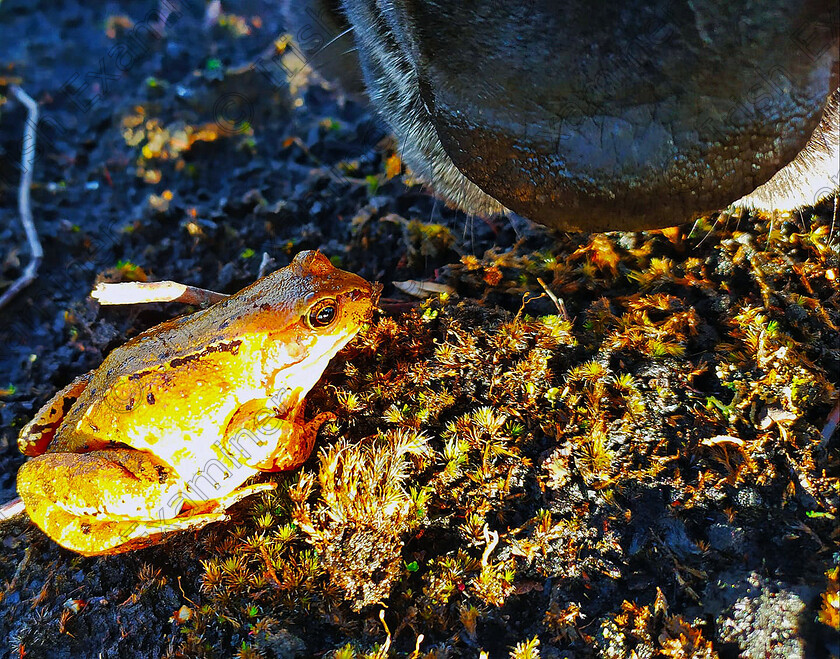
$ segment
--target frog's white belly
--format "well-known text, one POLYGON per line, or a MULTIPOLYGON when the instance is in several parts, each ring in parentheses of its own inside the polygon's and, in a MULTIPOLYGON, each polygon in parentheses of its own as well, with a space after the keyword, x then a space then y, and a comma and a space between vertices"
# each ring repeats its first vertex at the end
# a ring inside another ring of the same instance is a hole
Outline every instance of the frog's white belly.
POLYGON ((143 424, 132 427, 127 434, 128 443, 135 449, 148 451, 169 465, 184 483, 184 498, 195 501, 213 500, 229 494, 258 471, 249 465, 259 461, 258 451, 270 453, 274 447, 260 446, 254 434, 244 430, 235 438, 226 437, 229 422, 244 402, 265 398, 264 390, 254 387, 236 387, 236 393, 198 382, 183 396, 162 404, 154 426, 143 424))

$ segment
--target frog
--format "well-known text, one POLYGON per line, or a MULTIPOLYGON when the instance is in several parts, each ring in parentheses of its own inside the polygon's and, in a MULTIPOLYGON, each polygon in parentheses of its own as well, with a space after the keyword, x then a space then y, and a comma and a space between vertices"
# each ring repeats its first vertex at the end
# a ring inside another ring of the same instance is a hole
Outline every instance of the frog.
POLYGON ((16 486, 30 519, 59 545, 86 556, 114 554, 150 546, 176 531, 194 530, 228 519, 228 509, 243 498, 272 489, 275 483, 244 483, 260 472, 287 471, 301 466, 311 454, 319 427, 335 414, 326 411, 305 422, 305 396, 319 380, 331 359, 370 321, 380 289, 359 276, 339 269, 319 251, 302 251, 287 265, 210 307, 151 327, 110 352, 99 367, 77 378, 46 403, 20 432, 18 447, 29 459, 19 469, 16 486))

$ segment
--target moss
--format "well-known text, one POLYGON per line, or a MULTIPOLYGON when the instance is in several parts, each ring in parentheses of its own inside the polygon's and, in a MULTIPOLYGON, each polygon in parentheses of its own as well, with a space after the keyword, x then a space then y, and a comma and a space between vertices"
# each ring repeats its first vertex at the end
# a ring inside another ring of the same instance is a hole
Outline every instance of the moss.
POLYGON ((653 605, 640 605, 626 600, 622 603, 620 612, 602 621, 596 642, 600 648, 604 657, 645 656, 668 657, 674 659, 717 659, 718 655, 702 632, 703 622, 699 620, 687 621, 678 615, 669 615, 667 602, 661 590, 658 590, 653 605))
POLYGON ((827 583, 825 592, 821 594, 821 606, 818 616, 818 620, 825 625, 836 632, 840 632, 840 577, 840 568, 835 567, 825 572, 827 583))

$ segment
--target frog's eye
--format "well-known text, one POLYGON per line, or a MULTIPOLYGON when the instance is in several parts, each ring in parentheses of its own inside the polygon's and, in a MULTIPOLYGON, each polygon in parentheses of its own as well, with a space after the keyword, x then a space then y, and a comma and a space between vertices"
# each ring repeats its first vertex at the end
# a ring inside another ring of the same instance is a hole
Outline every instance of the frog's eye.
POLYGON ((308 315, 308 323, 313 329, 317 329, 327 327, 334 321, 337 316, 337 304, 335 300, 331 299, 327 299, 319 302, 313 306, 308 315))

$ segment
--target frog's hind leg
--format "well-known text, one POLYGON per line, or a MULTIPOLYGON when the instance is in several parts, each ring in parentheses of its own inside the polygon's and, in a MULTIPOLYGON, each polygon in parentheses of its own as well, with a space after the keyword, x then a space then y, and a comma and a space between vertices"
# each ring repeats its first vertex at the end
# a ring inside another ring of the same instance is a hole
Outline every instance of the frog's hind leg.
POLYGON ((33 418, 21 431, 18 441, 19 450, 25 455, 30 457, 40 455, 44 452, 54 436, 56 430, 63 420, 67 412, 87 386, 95 371, 91 371, 78 377, 57 393, 37 412, 33 418))
POLYGON ((190 515, 214 512, 222 512, 243 499, 254 494, 275 490, 276 484, 272 482, 267 483, 259 483, 241 487, 226 495, 196 508, 190 509, 190 515))
POLYGON ((165 532, 201 528, 207 524, 226 519, 226 514, 213 502, 179 517, 180 508, 183 503, 182 483, 167 465, 150 454, 130 449, 118 448, 81 453, 48 453, 29 460, 20 469, 18 475, 18 490, 30 517, 44 532, 64 547, 86 555, 116 553, 153 544, 165 532))

